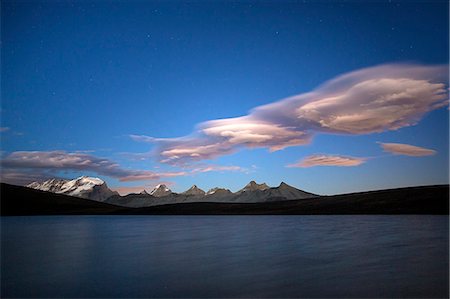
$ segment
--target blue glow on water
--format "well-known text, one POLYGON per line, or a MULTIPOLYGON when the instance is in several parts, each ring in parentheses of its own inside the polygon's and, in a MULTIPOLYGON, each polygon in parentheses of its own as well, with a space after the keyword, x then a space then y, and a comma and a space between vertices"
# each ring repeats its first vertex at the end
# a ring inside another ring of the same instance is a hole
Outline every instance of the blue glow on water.
POLYGON ((1 254, 1 297, 428 297, 448 297, 448 216, 409 216, 61 216, 39 217, 2 217, 1 254))

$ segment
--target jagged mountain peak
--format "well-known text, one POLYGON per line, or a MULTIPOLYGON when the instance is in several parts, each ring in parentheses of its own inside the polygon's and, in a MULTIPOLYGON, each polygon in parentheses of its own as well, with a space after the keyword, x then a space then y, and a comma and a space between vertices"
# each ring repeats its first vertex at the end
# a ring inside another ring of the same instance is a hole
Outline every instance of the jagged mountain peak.
POLYGON ((164 184, 160 184, 156 185, 153 189, 153 190, 158 189, 171 190, 164 184))
POLYGON ((196 186, 198 185, 196 185, 195 184, 191 186, 188 190, 188 191, 191 190, 202 190, 196 186))
POLYGON ((216 187, 211 189, 206 192, 206 195, 225 195, 232 194, 232 192, 228 189, 216 187))
POLYGON ((265 183, 259 184, 252 180, 242 189, 239 192, 253 191, 258 190, 263 190, 271 188, 265 183))
POLYGON ((105 183, 102 179, 96 177, 82 176, 74 180, 80 181, 86 183, 91 183, 97 185, 101 185, 105 183))
POLYGON ((105 182, 99 178, 94 177, 82 176, 80 177, 79 177, 70 181, 69 182, 75 185, 80 186, 93 186, 97 185, 99 186, 105 184, 105 182))
POLYGON ((191 187, 186 191, 181 194, 188 195, 205 195, 205 191, 199 188, 195 185, 194 185, 191 187))
POLYGON ((284 182, 281 182, 279 186, 277 187, 280 188, 295 188, 289 185, 284 182))
POLYGON ((158 184, 150 193, 150 195, 152 195, 156 197, 161 197, 166 196, 171 194, 173 192, 164 184, 158 184))

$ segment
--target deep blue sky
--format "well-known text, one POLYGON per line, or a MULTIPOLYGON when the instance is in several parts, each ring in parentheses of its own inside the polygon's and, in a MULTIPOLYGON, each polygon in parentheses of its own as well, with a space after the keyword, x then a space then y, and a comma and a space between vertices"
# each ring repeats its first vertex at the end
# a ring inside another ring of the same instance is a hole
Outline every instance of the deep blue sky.
MULTIPOLYGON (((16 151, 89 151, 89 155, 105 158, 119 164, 121 168, 165 172, 187 171, 185 167, 168 165, 153 158, 142 160, 131 159, 129 153, 147 153, 156 145, 133 141, 129 134, 166 138, 189 135, 198 124, 205 121, 246 115, 252 108, 290 96, 310 91, 326 81, 351 71, 386 63, 448 64, 448 2, 412 2, 400 1, 354 2, 324 1, 320 3, 276 1, 272 2, 102 1, 2 1, 1 14, 2 64, 1 127, 8 128, 1 133, 3 158, 16 151)), ((426 114, 417 125, 384 132, 359 135, 317 134, 310 145, 290 147, 271 153, 266 148, 242 149, 235 153, 196 163, 243 167, 242 171, 215 171, 151 180, 123 182, 88 169, 57 169, 58 176, 73 177, 84 173, 101 177, 111 186, 152 186, 161 181, 172 182, 172 190, 183 191, 194 183, 205 190, 219 185, 235 191, 252 179, 274 185, 284 181, 301 189, 326 194, 393 187, 444 183, 448 183, 448 109, 444 107, 426 114), (290 164, 317 153, 361 157, 376 157, 354 167, 322 166, 303 168, 286 168, 290 164), (385 153, 377 142, 403 143, 435 150, 435 155, 415 157, 385 153)), ((43 169, 18 169, 29 174, 43 169)))

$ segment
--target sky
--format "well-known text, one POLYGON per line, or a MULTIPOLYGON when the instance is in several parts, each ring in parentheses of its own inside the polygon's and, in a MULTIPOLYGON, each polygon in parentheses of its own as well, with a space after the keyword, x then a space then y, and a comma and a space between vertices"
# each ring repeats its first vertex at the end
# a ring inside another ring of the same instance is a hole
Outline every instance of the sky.
POLYGON ((448 99, 449 5, 447 1, 223 1, 2 1, 1 8, 1 181, 21 185, 50 178, 75 178, 82 175, 100 177, 112 188, 123 194, 148 190, 160 183, 166 183, 174 192, 182 192, 194 184, 205 190, 218 186, 237 191, 251 180, 277 187, 282 181, 303 190, 320 194, 332 194, 420 185, 447 184, 449 180, 449 118, 448 99))

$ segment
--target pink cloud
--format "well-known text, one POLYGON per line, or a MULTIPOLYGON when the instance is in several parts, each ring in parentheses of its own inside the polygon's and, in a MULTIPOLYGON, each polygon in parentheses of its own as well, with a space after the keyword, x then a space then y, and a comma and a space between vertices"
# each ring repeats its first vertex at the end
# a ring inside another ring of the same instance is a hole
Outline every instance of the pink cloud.
POLYGON ((206 122, 199 126, 201 132, 207 136, 212 137, 225 138, 227 142, 231 146, 245 146, 251 148, 263 147, 267 148, 271 151, 277 151, 289 146, 308 144, 311 136, 307 131, 301 130, 296 130, 296 128, 261 120, 250 115, 245 117, 233 118, 206 122))
POLYGON ((11 182, 13 181, 20 182, 25 181, 27 177, 32 178, 36 176, 43 177, 47 177, 52 176, 48 173, 60 170, 91 171, 106 176, 116 178, 120 181, 126 182, 131 181, 156 180, 167 177, 185 176, 186 172, 155 172, 147 170, 138 170, 122 168, 120 165, 108 159, 97 157, 89 154, 77 152, 73 153, 69 153, 64 151, 18 151, 8 155, 1 160, 2 172, 2 180, 11 182))
POLYGON ((425 114, 436 109, 448 106, 447 85, 448 66, 427 66, 411 64, 389 64, 359 70, 339 76, 327 82, 310 92, 283 99, 270 104, 254 108, 248 115, 240 117, 208 121, 199 124, 192 134, 178 138, 157 138, 141 135, 130 135, 133 140, 153 143, 155 147, 153 154, 160 162, 176 165, 185 165, 196 161, 209 160, 225 155, 231 154, 242 148, 266 148, 270 151, 282 150, 287 147, 309 144, 315 134, 336 133, 358 135, 394 130, 417 124, 425 114))
POLYGON ((417 156, 415 157, 422 156, 428 156, 436 154, 435 150, 425 148, 406 144, 394 143, 380 143, 381 146, 385 152, 389 152, 398 155, 417 156))
POLYGON ((445 85, 441 83, 432 83, 426 80, 402 78, 373 78, 359 83, 336 95, 326 96, 297 108, 298 118, 310 120, 318 124, 322 130, 339 133, 364 134, 394 130, 416 124, 424 114, 430 111, 447 105, 445 85))
POLYGON ((0 177, 3 182, 7 182, 22 185, 55 177, 55 172, 68 170, 79 171, 87 171, 110 177, 115 178, 122 182, 145 181, 154 181, 162 179, 215 171, 243 171, 243 168, 236 166, 224 166, 208 164, 195 164, 183 171, 160 171, 156 172, 148 170, 127 169, 108 159, 102 158, 83 152, 75 152, 71 153, 63 151, 18 151, 10 154, 1 159, 2 172, 0 177))
POLYGON ((123 182, 134 181, 153 180, 157 179, 171 177, 184 176, 188 173, 182 171, 178 172, 162 172, 156 173, 149 171, 144 171, 132 170, 130 175, 118 178, 120 179, 118 180, 123 182))
POLYGON ((32 171, 20 169, 16 169, 2 168, 0 175, 0 182, 7 183, 15 185, 26 185, 33 182, 39 181, 43 181, 54 178, 60 178, 52 174, 41 171, 32 171))
POLYGON ((155 138, 143 135, 136 135, 132 134, 128 136, 133 140, 139 142, 151 142, 149 143, 155 142, 155 138))
POLYGON ((311 155, 298 162, 294 164, 289 165, 286 167, 300 167, 302 168, 320 166, 337 166, 344 167, 357 166, 366 162, 366 158, 355 157, 335 155, 311 155))
POLYGON ((189 172, 194 174, 197 173, 202 173, 216 171, 220 172, 229 171, 244 171, 245 169, 239 166, 230 166, 210 165, 200 165, 202 166, 197 165, 189 172))

